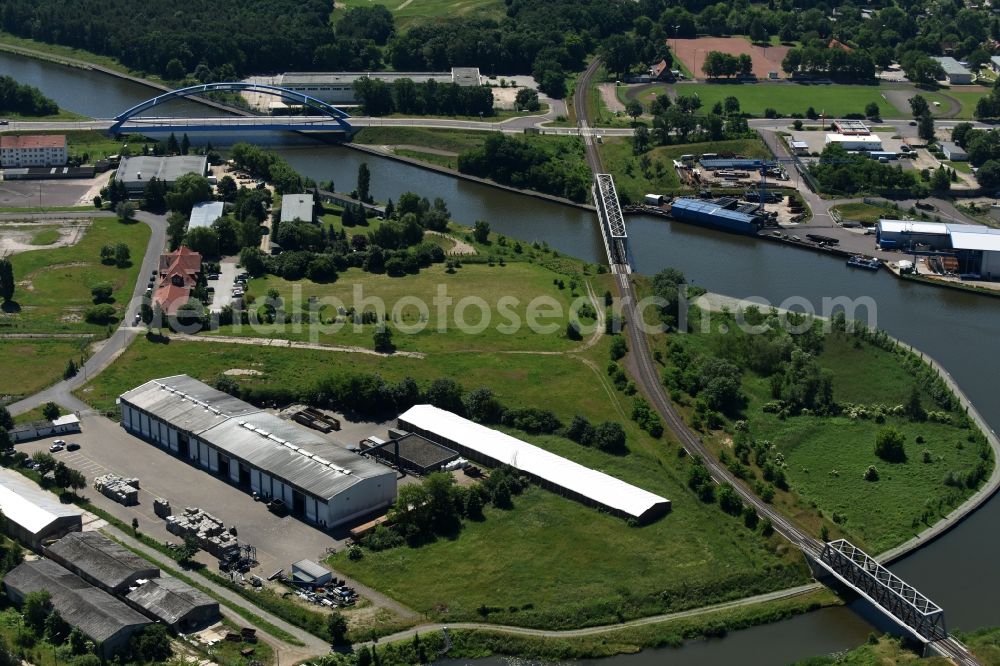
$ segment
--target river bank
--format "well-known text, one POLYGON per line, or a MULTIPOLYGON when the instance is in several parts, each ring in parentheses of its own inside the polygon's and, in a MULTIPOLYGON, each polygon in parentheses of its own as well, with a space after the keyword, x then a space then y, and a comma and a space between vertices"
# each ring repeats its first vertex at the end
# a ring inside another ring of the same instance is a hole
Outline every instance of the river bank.
POLYGON ((522 189, 463 173, 457 170, 397 154, 372 146, 350 142, 342 144, 346 148, 367 154, 373 155, 413 166, 422 169, 501 190, 587 211, 592 213, 597 210, 591 205, 575 202, 569 199, 532 190, 522 189))
MULTIPOLYGON (((0 52, 5 52, 27 58, 49 62, 62 66, 89 71, 93 71, 146 87, 159 92, 171 92, 176 89, 164 83, 137 76, 122 69, 118 69, 81 59, 21 46, 0 40, 0 52)), ((247 116, 252 115, 244 109, 199 97, 188 97, 191 101, 217 110, 226 112, 236 115, 247 116)))

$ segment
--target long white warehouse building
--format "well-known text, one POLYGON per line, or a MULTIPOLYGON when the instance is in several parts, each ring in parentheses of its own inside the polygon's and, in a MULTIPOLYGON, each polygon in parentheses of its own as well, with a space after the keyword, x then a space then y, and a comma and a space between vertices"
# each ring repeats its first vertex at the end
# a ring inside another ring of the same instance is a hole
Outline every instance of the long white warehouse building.
POLYGON ((179 375, 149 381, 119 397, 123 428, 132 434, 156 445, 247 491, 283 501, 294 515, 320 527, 330 528, 388 506, 396 497, 396 476, 394 471, 347 450, 316 434, 185 375, 179 375))
POLYGON ((669 500, 601 472, 589 468, 503 433, 492 429, 431 405, 416 405, 398 417, 398 429, 416 433, 454 449, 464 456, 487 465, 510 465, 549 488, 589 505, 602 507, 619 516, 645 522, 669 512, 671 504, 669 500))

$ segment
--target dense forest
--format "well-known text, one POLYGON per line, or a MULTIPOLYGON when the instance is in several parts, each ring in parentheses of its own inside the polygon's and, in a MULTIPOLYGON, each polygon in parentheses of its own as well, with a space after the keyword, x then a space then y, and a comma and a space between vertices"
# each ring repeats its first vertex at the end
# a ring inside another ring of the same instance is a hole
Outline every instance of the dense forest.
POLYGON ((5 32, 118 57, 125 65, 173 80, 220 80, 248 74, 300 70, 376 70, 389 66, 400 71, 446 70, 454 66, 477 66, 489 74, 533 73, 547 93, 558 95, 564 91, 566 73, 581 70, 586 57, 599 49, 613 62, 612 71, 624 72, 668 56, 667 41, 706 35, 748 35, 758 43, 774 38, 800 44, 785 64, 786 71, 863 78, 895 61, 921 82, 936 72, 925 56, 946 53, 979 65, 1000 49, 1000 19, 981 9, 967 8, 961 0, 897 0, 882 7, 865 7, 849 2, 835 6, 819 0, 776 0, 763 4, 713 2, 701 0, 506 0, 506 15, 503 19, 446 18, 415 25, 406 31, 397 30, 391 12, 379 5, 332 11, 329 0, 231 0, 128 3, 123 0, 0 0, 0 24, 5 32), (832 38, 851 49, 827 49, 832 38))
POLYGON ((13 113, 26 116, 41 116, 57 114, 59 110, 56 103, 43 95, 39 89, 33 86, 19 84, 14 78, 4 75, 0 75, 0 113, 13 113))

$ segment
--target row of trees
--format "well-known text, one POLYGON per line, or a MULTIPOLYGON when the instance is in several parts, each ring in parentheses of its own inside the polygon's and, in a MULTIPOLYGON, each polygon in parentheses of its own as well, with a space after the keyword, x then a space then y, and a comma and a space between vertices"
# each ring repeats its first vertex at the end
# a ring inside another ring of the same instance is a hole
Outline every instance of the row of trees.
POLYGON ((790 49, 783 58, 782 69, 789 74, 804 74, 810 76, 821 76, 833 79, 852 80, 871 80, 875 77, 876 66, 871 56, 860 50, 846 51, 840 48, 828 48, 825 44, 790 49))
POLYGON ((355 97, 366 115, 381 116, 396 113, 411 115, 445 115, 494 116, 494 100, 492 90, 485 86, 462 86, 452 83, 439 83, 431 78, 425 82, 416 82, 408 78, 402 78, 389 83, 377 78, 363 77, 354 82, 355 97))
POLYGON ((752 72, 752 58, 747 54, 734 55, 718 51, 710 51, 706 56, 701 70, 710 78, 741 76, 749 76, 752 72))
POLYGON ((912 196, 921 195, 925 190, 912 172, 903 170, 900 166, 881 163, 864 155, 849 153, 840 146, 828 145, 824 150, 819 161, 811 165, 809 170, 823 192, 836 194, 855 195, 860 193, 893 194, 908 193, 912 196))
POLYGON ((0 113, 13 113, 26 116, 41 116, 57 114, 59 110, 58 105, 52 100, 44 96, 39 89, 33 86, 20 84, 12 77, 5 75, 0 75, 0 113))
POLYGON ((274 152, 249 143, 240 142, 234 145, 230 152, 231 158, 237 167, 245 170, 253 176, 268 181, 274 185, 276 191, 280 194, 302 193, 304 184, 302 178, 286 161, 274 152))

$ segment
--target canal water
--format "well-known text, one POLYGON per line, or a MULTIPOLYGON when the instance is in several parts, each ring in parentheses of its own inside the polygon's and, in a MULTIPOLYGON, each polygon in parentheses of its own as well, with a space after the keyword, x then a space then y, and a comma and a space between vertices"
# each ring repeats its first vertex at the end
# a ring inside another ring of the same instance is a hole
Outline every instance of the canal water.
MULTIPOLYGON (((808 303, 821 314, 825 298, 872 299, 877 326, 925 351, 947 368, 995 430, 1000 424, 1000 403, 996 391, 1000 374, 1000 300, 900 281, 882 271, 876 274, 848 269, 841 259, 761 240, 725 234, 650 217, 636 217, 628 220, 628 232, 637 270, 648 275, 669 266, 681 269, 697 286, 736 297, 760 297, 775 305, 791 305, 790 298, 808 303)), ((372 193, 377 200, 396 199, 406 190, 444 199, 455 219, 467 225, 484 218, 496 231, 527 241, 545 242, 559 251, 591 261, 601 260, 602 247, 594 216, 586 211, 514 194, 337 146, 295 145, 277 148, 293 167, 316 180, 333 180, 340 191, 353 190, 359 163, 366 162, 372 171, 372 193)), ((893 570, 945 608, 949 628, 971 629, 1000 623, 1000 572, 995 563, 1000 542, 1000 498, 994 499, 943 537, 892 566, 893 570)), ((862 642, 872 627, 851 610, 837 608, 735 633, 723 639, 690 642, 680 649, 653 650, 599 661, 602 665, 641 666, 663 663, 783 663, 808 656, 848 649, 862 642)), ((0 53, 0 72, 36 86, 66 109, 95 117, 110 117, 156 93, 142 86, 105 75, 0 53)), ((171 113, 207 115, 213 110, 188 102, 177 102, 171 113)), ((505 660, 476 661, 477 666, 509 662, 505 660)))

